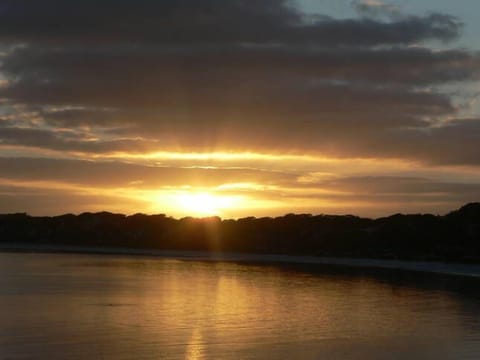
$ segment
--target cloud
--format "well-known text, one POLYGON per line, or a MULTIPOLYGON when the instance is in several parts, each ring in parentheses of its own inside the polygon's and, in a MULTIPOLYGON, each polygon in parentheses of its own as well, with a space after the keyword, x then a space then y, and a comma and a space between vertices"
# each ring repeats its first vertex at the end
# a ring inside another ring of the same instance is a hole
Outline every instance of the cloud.
POLYGON ((215 187, 227 183, 258 183, 266 185, 273 184, 280 185, 294 183, 297 175, 281 172, 256 169, 234 168, 191 168, 167 166, 149 166, 122 162, 92 161, 42 158, 0 158, 0 166, 2 170, 1 178, 22 182, 34 181, 39 182, 54 182, 79 185, 85 187, 112 187, 160 189, 162 187, 179 187, 186 186, 215 187))
POLYGON ((401 12, 399 7, 393 4, 385 2, 381 0, 353 0, 351 3, 354 9, 360 14, 364 16, 371 17, 376 17, 385 16, 393 18, 401 16, 401 12))
MULTIPOLYGON (((248 121, 222 121, 221 112, 214 118, 202 118, 199 110, 197 123, 190 123, 187 118, 173 124, 153 114, 129 124, 129 113, 119 113, 111 120, 112 130, 103 130, 99 138, 91 138, 95 133, 84 133, 81 128, 68 130, 68 123, 71 110, 67 110, 67 118, 59 120, 61 113, 56 113, 55 123, 63 122, 60 129, 56 128, 41 129, 37 128, 8 126, 0 127, 0 144, 24 146, 51 150, 106 155, 117 152, 136 153, 163 151, 175 151, 179 148, 185 151, 217 151, 223 149, 242 151, 251 149, 267 153, 282 153, 287 149, 299 153, 328 155, 333 157, 402 158, 437 164, 464 164, 479 165, 478 144, 480 140, 480 120, 475 118, 452 120, 442 125, 432 127, 417 115, 423 113, 428 116, 435 116, 439 111, 447 113, 453 111, 449 103, 440 97, 411 94, 410 98, 402 94, 403 102, 394 94, 378 92, 351 95, 358 103, 349 100, 349 89, 342 92, 326 92, 323 100, 310 110, 314 114, 322 108, 325 113, 316 115, 313 119, 299 109, 279 106, 282 112, 277 116, 269 112, 267 107, 252 112, 248 121), (357 111, 362 114, 351 118, 351 112, 344 113, 340 105, 329 104, 328 100, 335 101, 335 93, 342 94, 351 111, 357 111), (371 111, 365 105, 376 100, 382 103, 371 111), (296 127, 292 128, 288 117, 296 115, 296 127), (114 128, 123 122, 125 126, 114 128), (415 114, 404 114, 410 110, 415 114), (337 111, 331 106, 337 106, 337 111)), ((82 111, 78 110, 77 117, 81 118, 82 111)))
POLYGON ((127 212, 128 209, 141 209, 146 207, 145 201, 108 195, 103 192, 95 194, 80 191, 73 191, 70 189, 47 189, 30 185, 28 187, 20 186, 6 186, 0 184, 0 213, 22 213, 27 212, 32 215, 57 215, 68 213, 98 212, 107 209, 113 212, 127 212), (63 206, 59 208, 59 199, 62 199, 63 206))
POLYGON ((0 13, 0 39, 6 42, 63 44, 71 42, 93 46, 116 43, 157 44, 183 44, 192 45, 200 43, 217 44, 246 43, 312 43, 325 46, 344 44, 357 45, 369 45, 397 43, 405 44, 427 39, 449 40, 458 36, 461 25, 454 17, 440 14, 407 17, 397 22, 377 22, 365 19, 337 20, 323 15, 316 22, 305 21, 305 15, 293 7, 285 0, 263 0, 248 3, 240 0, 223 1, 215 0, 196 1, 192 0, 166 0, 162 1, 140 0, 108 0, 101 3, 91 0, 86 0, 73 5, 56 0, 49 0, 37 3, 26 0, 4 0, 0 13))
POLYGON ((132 139, 94 140, 83 138, 82 134, 74 132, 44 129, 16 127, 0 127, 0 144, 7 145, 17 145, 52 150, 92 153, 106 153, 118 151, 144 152, 152 148, 152 142, 132 139))
POLYGON ((245 100, 246 92, 255 91, 256 96, 276 95, 283 87, 300 87, 305 91, 333 83, 386 86, 424 86, 479 79, 479 56, 463 50, 434 51, 427 48, 354 49, 318 49, 287 47, 271 49, 255 49, 240 46, 218 51, 206 48, 192 49, 186 55, 180 48, 168 51, 126 50, 113 50, 95 51, 68 49, 47 49, 40 47, 31 47, 14 51, 5 59, 1 69, 14 80, 0 94, 16 102, 90 105, 101 106, 145 106, 159 108, 199 102, 202 106, 209 96, 238 96, 238 101, 245 100), (205 92, 196 94, 200 89, 205 92))
MULTIPOLYGON (((315 178, 308 182, 300 180, 310 174, 303 172, 283 172, 254 169, 215 169, 145 166, 120 162, 104 162, 23 158, 0 158, 2 173, 0 180, 0 199, 5 200, 0 207, 0 212, 25 211, 36 214, 57 214, 67 212, 75 212, 107 210, 128 213, 136 212, 142 209, 154 208, 160 212, 174 211, 169 204, 161 201, 161 193, 166 196, 190 189, 209 189, 219 196, 240 196, 254 199, 258 203, 276 204, 275 210, 271 209, 264 214, 281 214, 292 211, 317 213, 321 212, 352 213, 374 216, 397 211, 434 212, 443 213, 480 196, 480 184, 473 182, 445 181, 430 178, 399 176, 353 176, 331 175, 315 178), (288 210, 284 208, 283 203, 288 203, 288 210)), ((231 216, 251 215, 252 203, 246 202, 245 207, 234 210, 231 216)))
MULTIPOLYGON (((460 19, 447 14, 436 13, 409 15, 384 2, 370 0, 354 1, 353 6, 362 16, 339 19, 320 14, 311 18, 287 1, 151 0, 82 1, 74 4, 57 0, 36 1, 4 0, 0 6, 0 107, 0 147, 37 155, 50 152, 89 160, 111 156, 116 153, 142 154, 148 152, 250 152, 274 154, 306 154, 314 157, 396 159, 435 166, 450 165, 479 166, 480 121, 478 115, 464 116, 459 88, 469 97, 468 86, 480 79, 480 56, 475 50, 456 48, 453 42, 461 36, 463 25, 460 19)), ((368 192, 392 186, 389 179, 353 179, 332 183, 299 184, 295 179, 304 175, 295 165, 290 172, 230 169, 153 168, 135 164, 36 159, 0 159, 2 174, 18 181, 47 179, 55 172, 59 180, 69 183, 78 182, 85 186, 133 186, 142 187, 199 184, 218 187, 223 182, 256 182, 283 188, 301 189, 316 186, 330 192, 330 200, 340 184, 365 193, 364 202, 400 199, 401 193, 368 198, 368 192)), ((395 179, 408 195, 425 185, 440 189, 445 199, 458 199, 444 182, 395 179)), ((459 185, 451 186, 475 197, 475 190, 459 185)), ((295 196, 278 191, 277 196, 295 196)))
POLYGON ((419 196, 432 196, 436 195, 443 196, 446 194, 453 196, 459 196, 466 195, 475 198, 480 196, 480 184, 474 183, 460 183, 440 181, 432 179, 415 177, 375 176, 358 176, 354 177, 342 177, 321 182, 321 186, 332 190, 352 192, 358 194, 366 194, 370 196, 382 196, 389 195, 410 196, 414 197, 419 196))

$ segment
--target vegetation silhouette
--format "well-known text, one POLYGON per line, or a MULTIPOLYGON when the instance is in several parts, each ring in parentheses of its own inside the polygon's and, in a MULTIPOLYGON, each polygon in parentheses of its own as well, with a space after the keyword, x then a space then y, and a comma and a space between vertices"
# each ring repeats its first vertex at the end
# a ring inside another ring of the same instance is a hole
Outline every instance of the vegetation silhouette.
POLYGON ((53 217, 33 217, 24 213, 0 215, 0 244, 37 246, 42 245, 163 250, 176 250, 301 255, 434 261, 469 262, 480 263, 480 203, 471 203, 444 216, 426 214, 396 215, 375 219, 363 218, 351 215, 339 216, 328 215, 292 214, 274 218, 266 217, 261 218, 249 217, 236 220, 223 220, 218 217, 174 219, 165 215, 151 215, 137 214, 130 216, 105 212, 96 213, 70 214, 53 217))

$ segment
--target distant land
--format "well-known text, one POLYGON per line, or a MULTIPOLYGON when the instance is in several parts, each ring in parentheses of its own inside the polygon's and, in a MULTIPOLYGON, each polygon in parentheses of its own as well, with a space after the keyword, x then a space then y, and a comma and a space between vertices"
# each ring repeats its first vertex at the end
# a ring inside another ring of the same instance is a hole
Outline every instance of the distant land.
POLYGON ((341 216, 333 215, 290 214, 280 217, 247 218, 223 220, 218 217, 174 219, 165 215, 153 215, 137 214, 129 216, 104 212, 97 213, 69 214, 52 217, 33 217, 24 213, 0 215, 0 248, 20 249, 50 246, 61 247, 98 247, 109 249, 188 251, 205 251, 213 253, 238 253, 319 256, 317 257, 388 259, 418 261, 435 261, 480 264, 480 203, 470 203, 443 216, 427 214, 399 214, 376 219, 371 219, 348 215, 341 216))

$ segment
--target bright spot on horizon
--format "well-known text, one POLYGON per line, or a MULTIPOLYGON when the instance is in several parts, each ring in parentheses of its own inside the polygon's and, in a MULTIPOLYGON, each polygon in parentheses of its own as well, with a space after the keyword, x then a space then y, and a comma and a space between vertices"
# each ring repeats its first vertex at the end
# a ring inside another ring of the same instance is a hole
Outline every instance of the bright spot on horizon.
POLYGON ((227 210, 238 206, 240 199, 237 197, 220 195, 216 195, 208 192, 183 192, 174 196, 172 205, 180 211, 193 216, 216 216, 221 215, 223 210, 227 210))

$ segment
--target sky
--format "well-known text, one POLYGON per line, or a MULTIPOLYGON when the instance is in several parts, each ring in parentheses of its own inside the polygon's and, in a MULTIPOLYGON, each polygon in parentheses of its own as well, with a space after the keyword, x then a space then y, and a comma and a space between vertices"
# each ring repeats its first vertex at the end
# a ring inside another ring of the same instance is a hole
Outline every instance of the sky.
POLYGON ((480 201, 480 25, 476 18, 480 8, 478 0, 299 0, 295 1, 267 0, 104 0, 62 1, 1 0, 0 5, 0 213, 26 212, 34 216, 103 211, 126 213, 163 213, 174 217, 219 215, 224 218, 276 216, 288 213, 345 214, 378 217, 400 212, 443 214, 468 202, 480 201))

